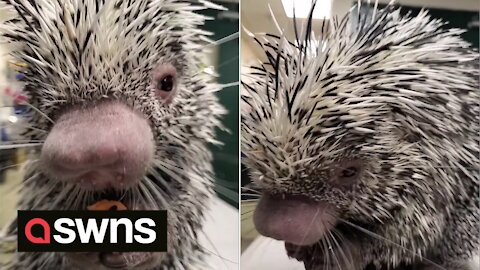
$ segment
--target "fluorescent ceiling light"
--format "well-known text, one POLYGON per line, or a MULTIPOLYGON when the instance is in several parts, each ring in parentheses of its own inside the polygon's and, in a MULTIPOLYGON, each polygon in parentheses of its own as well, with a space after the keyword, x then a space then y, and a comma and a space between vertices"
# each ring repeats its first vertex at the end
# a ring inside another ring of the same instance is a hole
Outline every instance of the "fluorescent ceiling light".
MULTIPOLYGON (((308 18, 311 8, 312 4, 312 0, 281 0, 287 17, 293 18, 293 10, 295 7, 295 18, 308 18)), ((313 19, 329 19, 331 12, 331 0, 317 0, 313 14, 313 19)))

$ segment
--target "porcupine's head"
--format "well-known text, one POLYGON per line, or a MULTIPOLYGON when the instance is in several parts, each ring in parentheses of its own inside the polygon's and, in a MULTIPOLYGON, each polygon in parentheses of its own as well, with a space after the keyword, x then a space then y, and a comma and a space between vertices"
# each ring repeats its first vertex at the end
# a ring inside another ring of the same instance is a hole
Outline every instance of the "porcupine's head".
POLYGON ((467 190, 478 180, 478 142, 475 134, 478 130, 478 67, 473 67, 479 56, 459 35, 464 31, 456 29, 442 30, 443 23, 430 17, 424 10, 414 17, 400 15, 400 10, 392 6, 365 14, 355 8, 342 20, 334 19, 324 23, 321 29, 312 29, 312 17, 299 28, 296 40, 287 40, 283 32, 264 35, 251 35, 266 52, 266 63, 255 67, 242 83, 245 94, 241 97, 247 110, 242 119, 242 151, 245 156, 244 162, 250 170, 254 186, 263 194, 254 216, 255 227, 262 234, 299 246, 313 245, 330 234, 333 228, 341 232, 342 220, 358 224, 395 226, 393 234, 397 234, 408 250, 419 250, 433 240, 443 224, 425 214, 444 211, 455 200, 468 198, 467 190), (401 227, 407 219, 414 227, 401 227))
POLYGON ((30 110, 26 136, 33 141, 44 141, 38 157, 29 168, 32 174, 25 184, 20 208, 39 210, 70 210, 83 209, 101 199, 119 200, 131 210, 146 210, 165 209, 169 211, 168 254, 139 253, 93 254, 67 254, 72 261, 80 261, 82 266, 90 269, 114 267, 135 267, 140 270, 162 262, 178 268, 189 263, 189 254, 198 248, 195 239, 195 233, 201 224, 205 202, 211 194, 212 171, 207 143, 214 142, 214 128, 219 125, 219 116, 224 112, 213 93, 220 88, 199 67, 208 41, 200 28, 206 18, 193 12, 204 7, 183 1, 164 0, 103 1, 54 1, 40 1, 14 0, 4 1, 15 17, 1 25, 4 41, 12 47, 12 55, 15 61, 28 64, 21 72, 25 75, 25 91, 29 98, 30 110))

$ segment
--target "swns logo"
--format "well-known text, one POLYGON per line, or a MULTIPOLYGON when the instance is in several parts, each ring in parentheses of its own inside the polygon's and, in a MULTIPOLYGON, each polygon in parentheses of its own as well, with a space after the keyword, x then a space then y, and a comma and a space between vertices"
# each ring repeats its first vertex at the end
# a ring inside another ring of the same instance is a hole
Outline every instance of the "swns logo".
POLYGON ((18 211, 18 252, 101 252, 107 251, 122 252, 153 251, 163 252, 167 251, 167 211, 18 211))

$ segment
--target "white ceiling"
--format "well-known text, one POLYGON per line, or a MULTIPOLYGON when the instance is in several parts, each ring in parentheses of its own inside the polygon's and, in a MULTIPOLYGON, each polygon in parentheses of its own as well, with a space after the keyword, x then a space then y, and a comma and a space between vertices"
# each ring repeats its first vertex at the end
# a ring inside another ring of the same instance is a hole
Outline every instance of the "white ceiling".
MULTIPOLYGON (((280 26, 286 26, 285 30, 288 37, 292 38, 294 35, 293 30, 292 19, 286 17, 281 0, 240 0, 241 18, 241 25, 251 32, 261 32, 278 33, 278 32, 270 15, 269 4, 280 26)), ((480 7, 480 0, 425 0, 421 1, 417 0, 397 0, 396 3, 400 5, 457 10, 467 10, 478 11, 480 7)), ((332 14, 341 17, 350 9, 354 1, 350 0, 332 0, 332 14)), ((257 45, 249 46, 255 56, 262 57, 262 53, 257 45)), ((314 29, 321 24, 321 20, 315 20, 314 25, 314 29)), ((391 0, 379 0, 380 3, 387 3, 391 0)), ((242 38, 247 38, 246 32, 242 32, 242 38)), ((244 44, 251 44, 251 40, 247 40, 244 44)), ((330 1, 328 0, 316 0, 319 1, 330 1)))

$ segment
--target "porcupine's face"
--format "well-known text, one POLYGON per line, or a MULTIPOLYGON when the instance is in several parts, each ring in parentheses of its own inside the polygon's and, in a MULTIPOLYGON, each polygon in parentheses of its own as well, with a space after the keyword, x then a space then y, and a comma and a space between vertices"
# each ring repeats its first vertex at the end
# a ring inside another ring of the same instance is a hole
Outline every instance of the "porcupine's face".
MULTIPOLYGON (((466 91, 454 96, 448 94, 459 89, 474 89, 475 79, 469 79, 465 74, 478 74, 475 69, 466 67, 464 63, 478 59, 478 54, 459 53, 469 45, 460 39, 458 30, 440 30, 440 21, 431 21, 424 12, 414 19, 400 17, 399 11, 391 7, 377 11, 375 19, 360 17, 354 29, 350 26, 348 18, 320 29, 311 29, 311 20, 303 28, 321 35, 322 39, 301 33, 296 45, 274 35, 257 37, 256 41, 266 50, 267 63, 254 69, 243 84, 246 94, 242 98, 249 111, 243 115, 242 127, 244 162, 250 169, 255 186, 263 193, 254 216, 255 225, 261 234, 301 246, 312 245, 324 237, 343 219, 362 223, 387 222, 413 200, 426 208, 434 204, 431 200, 435 188, 431 179, 432 159, 446 159, 441 155, 453 145, 445 133, 464 136, 458 124, 453 122, 451 116, 462 120, 461 112, 454 109, 461 107, 460 98, 476 102, 466 91), (427 153, 417 145, 420 139, 424 145, 435 144, 427 153), (466 81, 452 83, 454 77, 463 77, 466 81), (448 75, 441 63, 456 63, 448 66, 448 75)), ((440 192, 448 199, 451 186, 445 181, 440 192)), ((430 230, 439 225, 421 219, 418 226, 431 226, 430 230)), ((444 173, 437 178, 447 177, 444 173)))
MULTIPOLYGON (((197 29, 204 21, 203 17, 192 12, 189 4, 169 1, 46 1, 30 6, 35 2, 19 0, 13 5, 20 16, 2 26, 7 41, 14 44, 13 57, 29 65, 24 71, 29 103, 36 108, 31 114, 27 136, 34 140, 45 140, 38 159, 32 163, 33 177, 26 181, 22 208, 68 210, 83 209, 101 199, 121 201, 128 209, 165 209, 169 210, 168 259, 170 264, 186 264, 189 252, 196 244, 186 237, 199 228, 205 201, 211 193, 210 185, 211 177, 210 155, 205 145, 213 140, 213 130, 219 123, 218 116, 223 112, 212 93, 219 89, 199 69, 198 55, 203 53, 203 34, 197 29)), ((91 269, 117 267, 141 269, 158 264, 167 255, 148 253, 95 253, 91 254, 69 254, 71 260, 91 269)))

